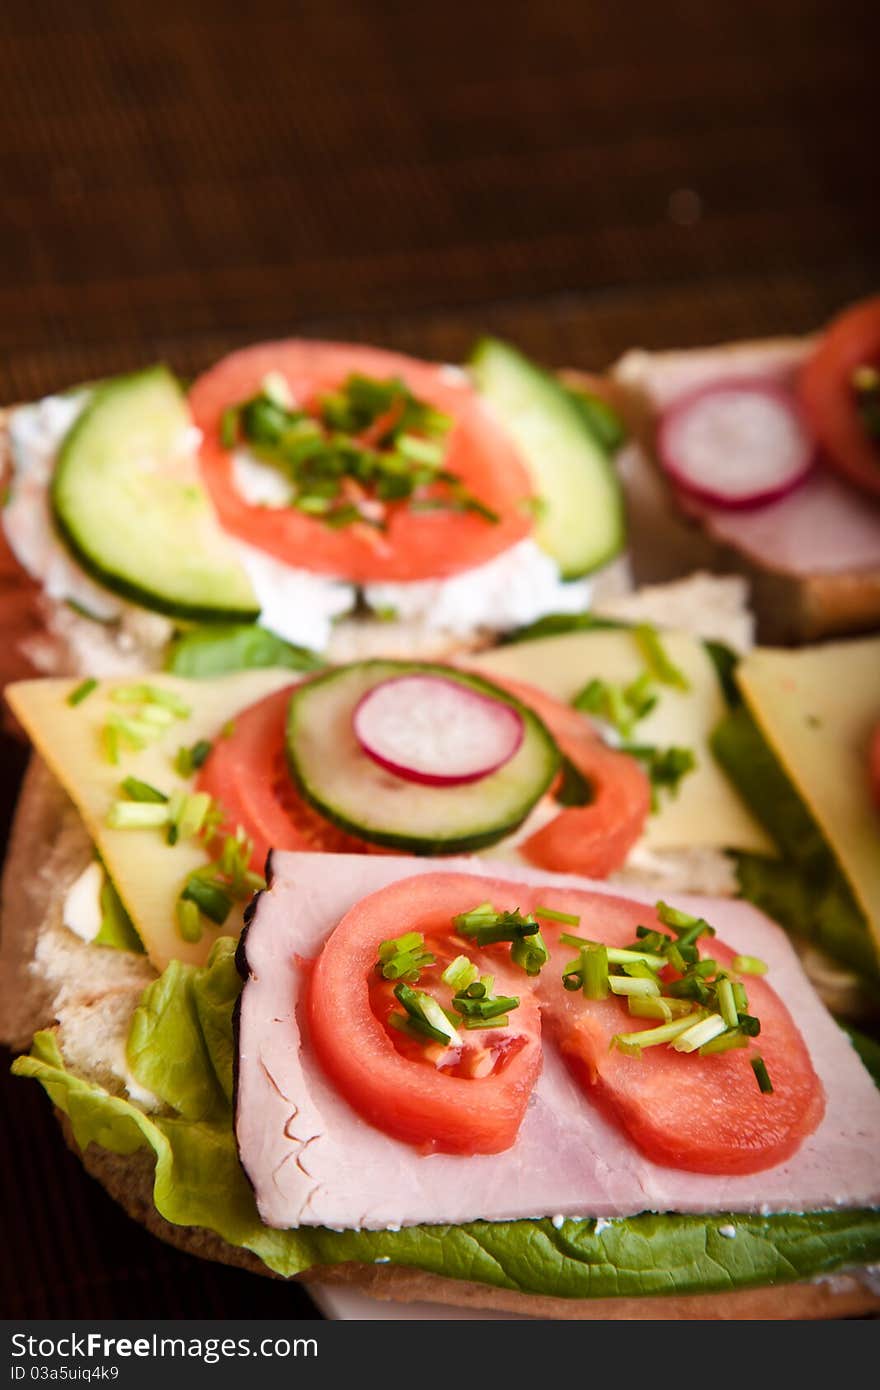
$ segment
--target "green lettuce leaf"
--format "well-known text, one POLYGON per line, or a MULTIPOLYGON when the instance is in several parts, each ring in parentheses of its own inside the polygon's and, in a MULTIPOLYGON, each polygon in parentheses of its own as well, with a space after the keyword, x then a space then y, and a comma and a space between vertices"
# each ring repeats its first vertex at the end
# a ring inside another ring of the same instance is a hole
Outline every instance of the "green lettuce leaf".
POLYGON ((144 948, 131 919, 113 883, 106 873, 100 891, 101 922, 98 932, 94 939, 94 944, 144 954, 144 948))
POLYGON ((320 669, 326 664, 317 654, 305 648, 293 645, 255 624, 242 625, 211 625, 197 626, 178 634, 170 645, 166 658, 166 669, 176 675, 197 679, 214 677, 225 673, 259 668, 276 667, 304 673, 320 669))
POLYGON ((331 1231, 323 1228, 276 1231, 261 1224, 249 1184, 239 1163, 232 1127, 233 1014, 240 991, 232 938, 219 939, 205 968, 174 963, 145 991, 131 1026, 127 1057, 135 1078, 160 1098, 166 1107, 151 1114, 66 1070, 53 1033, 38 1034, 30 1055, 15 1060, 13 1072, 39 1080, 55 1104, 68 1114, 78 1145, 93 1143, 122 1156, 147 1146, 155 1155, 154 1202, 169 1223, 207 1228, 233 1245, 253 1251, 273 1272, 290 1277, 317 1265, 353 1262, 384 1262, 527 1293, 579 1298, 718 1291, 794 1281, 880 1260, 880 1212, 844 1210, 793 1215, 748 1216, 725 1213, 709 1216, 646 1215, 610 1223, 567 1219, 558 1230, 550 1220, 470 1223, 458 1226, 416 1226, 393 1232, 331 1231), (735 1239, 720 1233, 733 1226, 735 1239))
POLYGON ((783 853, 780 860, 743 852, 736 856, 740 893, 787 929, 810 940, 863 976, 871 984, 880 982, 880 972, 869 927, 816 821, 798 794, 744 704, 731 711, 712 734, 712 750, 757 819, 763 823, 783 853))

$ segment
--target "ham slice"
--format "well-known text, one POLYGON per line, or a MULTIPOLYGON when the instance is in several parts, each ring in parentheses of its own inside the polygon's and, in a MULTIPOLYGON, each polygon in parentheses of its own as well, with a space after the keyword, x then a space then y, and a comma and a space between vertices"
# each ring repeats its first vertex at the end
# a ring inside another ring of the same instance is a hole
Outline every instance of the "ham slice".
MULTIPOLYGON (((728 510, 676 494, 678 503, 686 513, 699 521, 714 541, 731 547, 761 567, 799 578, 880 569, 880 504, 820 463, 808 481, 778 501, 750 509, 728 510)), ((785 339, 761 344, 744 343, 692 352, 649 354, 637 350, 627 354, 613 371, 619 383, 644 395, 653 411, 660 414, 679 396, 712 383, 737 377, 762 377, 788 387, 794 384, 799 369, 814 345, 812 340, 785 339)), ((641 466, 637 445, 631 445, 620 463, 625 476, 637 475, 641 466)))
POLYGON ((779 1166, 753 1175, 715 1176, 677 1170, 652 1163, 583 1094, 552 1045, 545 1047, 543 1068, 515 1144, 503 1153, 470 1157, 424 1155, 365 1123, 327 1082, 301 1029, 304 970, 345 912, 363 897, 399 879, 440 869, 608 893, 608 885, 475 859, 417 860, 398 857, 334 856, 273 852, 269 888, 257 900, 240 953, 247 975, 240 1008, 236 1132, 242 1164, 253 1186, 262 1221, 277 1228, 320 1225, 343 1229, 383 1229, 407 1225, 561 1216, 619 1217, 643 1212, 795 1211, 880 1204, 880 1096, 851 1046, 812 990, 783 931, 746 902, 680 896, 675 905, 709 918, 730 947, 766 960, 773 985, 806 1038, 827 1098, 825 1118, 794 1155, 779 1166))

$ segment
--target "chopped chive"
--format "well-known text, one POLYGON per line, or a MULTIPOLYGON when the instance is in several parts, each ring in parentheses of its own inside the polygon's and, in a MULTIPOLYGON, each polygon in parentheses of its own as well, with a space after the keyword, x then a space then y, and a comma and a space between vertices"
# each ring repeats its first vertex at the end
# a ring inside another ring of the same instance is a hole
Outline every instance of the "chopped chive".
POLYGON ((441 979, 457 992, 466 989, 476 981, 478 976, 478 969, 468 957, 462 954, 458 956, 451 962, 442 973, 441 979))
POLYGON ((751 1058, 751 1066, 757 1080, 761 1092, 765 1094, 769 1094, 773 1092, 773 1086, 765 1064, 761 1056, 751 1058))
POLYGON ((226 408, 222 413, 220 428, 220 436, 223 447, 230 450, 237 444, 239 429, 239 410, 235 406, 226 408))
POLYGON ((588 999, 599 1000, 606 998, 609 990, 609 977, 607 949, 603 944, 581 948, 580 955, 580 969, 583 993, 588 999))
POLYGON ((474 999, 462 994, 457 994, 453 1000, 453 1009, 467 1019, 475 1019, 488 1020, 508 1013, 519 1006, 519 999, 515 997, 507 997, 503 996, 490 998, 474 999))
POLYGON ((716 989, 719 1010, 728 1028, 736 1028, 739 1020, 732 986, 730 980, 722 979, 717 982, 716 989))
POLYGON ((88 678, 84 680, 73 690, 69 694, 66 701, 69 706, 75 707, 84 701, 98 686, 98 681, 94 678, 88 678))
POLYGON ((644 1047, 654 1046, 676 1041, 694 1027, 689 1017, 670 1021, 656 1028, 625 1034, 614 1035, 610 1044, 625 1051, 629 1047, 634 1047, 640 1050, 644 1047))
POLYGON ((727 1026, 720 1014, 712 1013, 693 1024, 681 1033, 674 1041, 672 1045, 676 1051, 690 1053, 698 1049, 726 1031, 727 1026))
POLYGON ((738 1013, 745 1014, 748 1009, 748 1000, 747 993, 744 986, 738 981, 731 981, 734 998, 738 1013))
POLYGON ((424 945, 424 937, 421 933, 411 932, 397 938, 383 940, 380 944, 378 950, 378 959, 383 962, 389 960, 398 954, 409 952, 424 945))
POLYGON ((485 1019, 481 1018, 466 1018, 464 1021, 464 1027, 469 1030, 476 1029, 507 1027, 509 1023, 509 1017, 506 1015, 500 1015, 495 1017, 485 1019))
POLYGON ((508 912, 494 912, 491 904, 482 904, 468 912, 454 916, 452 920, 460 934, 474 938, 479 946, 484 946, 506 941, 517 942, 526 937, 539 935, 538 923, 532 918, 523 916, 518 909, 508 912))
POLYGON ((119 763, 119 741, 118 730, 112 725, 109 724, 104 726, 101 732, 101 740, 104 753, 107 760, 114 765, 119 763))
POLYGON ((698 1049, 701 1056, 710 1055, 719 1055, 731 1050, 745 1047, 749 1044, 747 1037, 737 1029, 733 1029, 721 1034, 698 1049))
POLYGON ((179 933, 183 940, 194 943, 200 941, 202 934, 201 918, 198 907, 194 901, 180 897, 176 905, 176 918, 179 933))
MULTIPOLYGON (((667 957, 653 952, 639 949, 606 947, 609 963, 623 965, 630 962, 641 961, 657 971, 668 964, 667 957)), ((595 941, 570 933, 562 933, 559 938, 561 943, 575 947, 597 945, 595 941)))
POLYGON ((175 769, 181 777, 187 778, 202 767, 210 754, 213 746, 208 740, 199 740, 190 747, 180 746, 174 762, 175 769))
POLYGON ((113 803, 107 813, 106 824, 110 829, 137 829, 154 828, 167 824, 169 819, 169 810, 167 805, 153 802, 123 801, 113 803))
POLYGON ((130 776, 125 778, 121 784, 121 789, 129 799, 135 802, 164 804, 168 802, 168 797, 162 792, 150 784, 134 777, 130 776))
POLYGON ((137 718, 145 724, 150 725, 159 730, 165 729, 173 723, 176 717, 174 713, 164 705, 147 705, 141 706, 137 718))
POLYGON ((182 900, 194 903, 199 911, 218 926, 224 924, 232 907, 232 900, 226 891, 217 884, 191 874, 181 895, 182 900))
POLYGON ((116 687, 111 693, 110 698, 116 703, 136 703, 149 706, 157 706, 166 708, 179 718, 187 718, 193 712, 175 692, 152 685, 140 683, 131 685, 116 687))
POLYGON ((656 679, 662 683, 686 691, 690 689, 690 682, 681 670, 673 663, 666 650, 655 627, 650 624, 643 623, 635 626, 632 631, 635 640, 656 679))
POLYGON ((169 802, 170 818, 179 838, 186 839, 196 835, 203 829, 206 817, 212 804, 212 799, 209 794, 204 792, 189 794, 174 792, 169 802))
POLYGON ((738 1026, 747 1036, 754 1037, 759 1036, 761 1029, 760 1020, 756 1017, 742 1012, 738 1014, 738 1026))
POLYGON ((678 1018, 689 1014, 693 1014, 694 1008, 692 1001, 662 996, 630 996, 628 1000, 629 1011, 633 1016, 666 1019, 678 1018))
POLYGON ((537 976, 550 957, 548 950, 540 932, 536 932, 513 942, 510 954, 512 962, 520 967, 530 976, 537 976))
POLYGON ((648 996, 660 994, 660 985, 652 978, 612 976, 608 977, 608 985, 612 993, 619 995, 648 996))
POLYGON ((402 982, 395 986, 394 994, 412 1020, 431 1037, 445 1045, 459 1043, 460 1039, 454 1027, 437 1001, 430 995, 422 991, 415 990, 402 982))
POLYGON ((569 914, 543 907, 536 907, 534 910, 534 916, 572 926, 578 926, 580 923, 580 916, 573 914, 569 914))
POLYGON ((768 967, 766 963, 757 957, 746 955, 736 955, 732 961, 731 968, 738 973, 762 976, 768 972, 768 967))

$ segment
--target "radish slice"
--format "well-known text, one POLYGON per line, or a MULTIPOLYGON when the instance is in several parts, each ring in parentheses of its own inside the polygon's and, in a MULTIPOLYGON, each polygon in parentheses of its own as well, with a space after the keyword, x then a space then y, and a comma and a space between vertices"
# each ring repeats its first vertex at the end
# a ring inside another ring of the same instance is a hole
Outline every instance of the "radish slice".
POLYGON ((664 414, 658 430, 657 451, 662 466, 679 487, 713 505, 728 508, 746 508, 765 504, 782 496, 804 481, 814 462, 815 446, 795 398, 781 386, 762 380, 734 379, 703 387, 678 399, 664 414))
POLYGON ((446 677, 414 675, 391 678, 376 685, 359 700, 352 717, 355 736, 368 757, 405 780, 440 786, 450 786, 476 781, 496 771, 514 756, 524 737, 524 722, 517 709, 446 677))

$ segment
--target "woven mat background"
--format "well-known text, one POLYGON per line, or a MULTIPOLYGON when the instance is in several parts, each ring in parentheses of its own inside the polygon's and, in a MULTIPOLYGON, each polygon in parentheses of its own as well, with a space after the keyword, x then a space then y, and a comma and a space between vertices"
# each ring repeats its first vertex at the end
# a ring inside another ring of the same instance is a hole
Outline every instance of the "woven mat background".
MULTIPOLYGON (((191 374, 237 343, 291 332, 369 340, 456 361, 484 331, 505 335, 548 363, 600 367, 630 345, 672 346, 811 329, 848 301, 880 288, 880 187, 876 167, 878 12, 876 5, 822 0, 638 0, 612 5, 590 0, 270 0, 147 0, 4 0, 0 20, 0 401, 9 402, 160 357, 191 374)), ((201 1264, 160 1246, 121 1214, 66 1152, 38 1088, 9 1081, 2 1064, 3 1251, 0 1260, 0 1314, 66 1317, 311 1314, 301 1291, 201 1264)), ((9 817, 25 755, 9 738, 2 742, 2 816, 9 817)))

